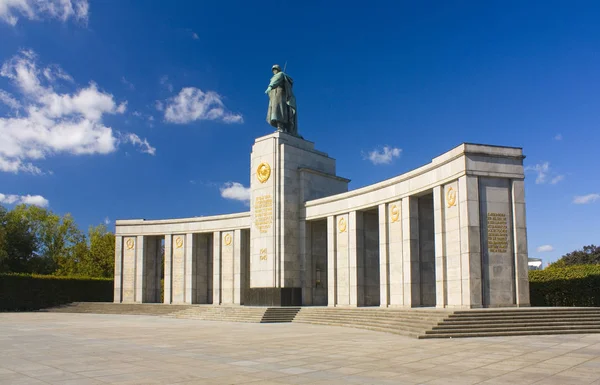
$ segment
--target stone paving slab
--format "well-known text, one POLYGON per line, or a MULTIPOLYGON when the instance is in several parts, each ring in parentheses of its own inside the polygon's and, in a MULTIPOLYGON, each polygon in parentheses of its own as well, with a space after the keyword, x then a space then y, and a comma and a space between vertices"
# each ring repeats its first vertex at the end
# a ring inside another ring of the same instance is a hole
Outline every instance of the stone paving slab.
POLYGON ((188 320, 145 316, 55 313, 0 313, 0 384, 262 384, 400 384, 514 384, 559 385, 600 384, 600 334, 479 338, 467 339, 417 340, 401 336, 358 329, 293 323, 279 324, 236 323, 188 320))

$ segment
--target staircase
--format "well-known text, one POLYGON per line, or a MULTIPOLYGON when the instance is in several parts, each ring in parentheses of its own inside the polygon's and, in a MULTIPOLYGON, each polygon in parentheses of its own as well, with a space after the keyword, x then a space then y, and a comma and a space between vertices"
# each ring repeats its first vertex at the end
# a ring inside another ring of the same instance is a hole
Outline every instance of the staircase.
POLYGON ((92 302, 74 302, 70 304, 39 310, 43 312, 81 313, 108 314, 141 315, 148 315, 163 316, 192 307, 193 306, 187 305, 150 304, 130 304, 114 303, 92 302))
POLYGON ((316 324, 357 328, 390 333, 414 337, 418 337, 424 334, 442 321, 451 314, 451 311, 432 309, 418 309, 400 310, 373 308, 337 308, 315 307, 302 307, 292 322, 316 324))
POLYGON ((211 321, 241 322, 264 323, 272 323, 291 322, 301 308, 281 307, 274 308, 258 307, 234 306, 208 306, 195 306, 170 314, 169 317, 183 319, 193 319, 211 321))
POLYGON ((456 311, 417 338, 448 338, 471 337, 510 336, 529 335, 562 334, 577 334, 600 333, 600 308, 517 308, 513 309, 491 309, 456 311))
POLYGON ((271 307, 192 305, 141 304, 96 303, 92 302, 76 302, 70 304, 42 310, 48 312, 111 314, 151 315, 182 319, 192 319, 214 321, 265 323, 293 322, 348 327, 398 334, 422 339, 441 338, 482 337, 557 334, 577 334, 600 333, 600 308, 514 308, 459 310, 439 309, 385 309, 379 308, 271 307))

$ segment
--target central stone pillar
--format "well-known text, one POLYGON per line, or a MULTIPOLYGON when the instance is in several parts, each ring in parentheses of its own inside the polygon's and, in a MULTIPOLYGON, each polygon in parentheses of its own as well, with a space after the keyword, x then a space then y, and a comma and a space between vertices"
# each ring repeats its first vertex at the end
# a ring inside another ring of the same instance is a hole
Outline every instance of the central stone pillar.
POLYGON ((257 139, 252 149, 251 160, 251 184, 250 289, 247 295, 246 305, 280 306, 301 305, 304 273, 302 275, 301 244, 306 240, 302 239, 303 202, 347 191, 348 180, 335 176, 335 161, 325 153, 315 150, 313 143, 282 132, 277 132, 257 139))

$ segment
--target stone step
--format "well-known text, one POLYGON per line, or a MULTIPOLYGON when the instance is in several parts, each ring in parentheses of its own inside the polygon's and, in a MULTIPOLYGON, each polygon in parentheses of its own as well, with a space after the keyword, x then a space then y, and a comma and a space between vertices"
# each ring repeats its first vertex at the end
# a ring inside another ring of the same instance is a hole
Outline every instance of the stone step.
POLYGON ((551 329, 549 330, 537 330, 515 331, 511 330, 507 331, 496 331, 492 332, 484 331, 457 333, 446 333, 424 334, 419 335, 417 338, 421 339, 442 338, 456 338, 479 337, 511 336, 545 335, 574 334, 591 334, 600 333, 600 330, 596 329, 586 329, 564 330, 559 330, 551 329))
POLYGON ((422 322, 418 323, 414 322, 399 321, 393 320, 374 320, 367 318, 354 318, 354 319, 330 317, 303 317, 294 319, 294 322, 304 322, 309 323, 315 321, 320 321, 334 323, 352 324, 357 323, 365 323, 382 327, 401 327, 405 326, 412 327, 416 327, 424 330, 438 325, 438 322, 434 321, 428 322, 422 322))
POLYGON ((417 322, 424 320, 439 320, 447 315, 444 314, 427 316, 415 316, 408 314, 382 314, 378 313, 356 312, 339 312, 333 311, 321 312, 307 311, 303 309, 298 313, 298 317, 309 315, 312 316, 327 317, 331 316, 340 317, 348 317, 361 318, 368 317, 374 319, 401 319, 409 321, 410 320, 417 322))
POLYGON ((465 317, 466 316, 474 318, 485 317, 494 317, 517 316, 529 316, 533 315, 538 316, 548 316, 571 315, 600 315, 600 309, 595 308, 591 310, 583 310, 579 309, 567 310, 563 309, 559 310, 539 310, 535 311, 531 310, 523 311, 480 311, 480 310, 469 312, 456 312, 450 315, 450 317, 455 318, 465 317))
POLYGON ((309 322, 297 321, 293 322, 304 323, 319 325, 333 326, 342 327, 348 327, 352 328, 369 330, 373 331, 390 333, 395 334, 412 337, 416 338, 422 334, 422 332, 415 332, 406 330, 398 329, 393 329, 371 325, 350 324, 332 323, 321 321, 313 321, 309 322))
POLYGON ((512 326, 496 325, 488 325, 477 327, 470 326, 468 327, 447 327, 443 325, 435 327, 431 330, 429 330, 425 333, 431 334, 442 333, 457 333, 475 331, 473 332, 492 331, 515 331, 538 330, 565 330, 588 329, 598 329, 600 332, 600 324, 596 323, 597 324, 573 324, 551 325, 516 325, 512 326))
POLYGON ((349 326, 372 327, 376 328, 380 331, 392 331, 397 330, 406 331, 419 334, 419 333, 423 333, 429 328, 424 325, 396 324, 386 324, 374 323, 367 321, 355 321, 353 322, 341 321, 330 319, 316 319, 314 320, 295 320, 294 322, 300 323, 323 324, 333 325, 340 326, 349 326))
POLYGON ((511 322, 526 320, 543 320, 556 319, 571 320, 575 321, 579 319, 600 319, 600 316, 569 315, 551 316, 547 316, 543 315, 541 316, 530 315, 526 316, 511 316, 497 317, 499 316, 491 317, 470 317, 466 316, 462 317, 448 317, 446 320, 449 322, 461 322, 465 321, 476 322, 483 322, 487 321, 496 322, 504 321, 511 322))
POLYGON ((537 323, 541 322, 546 323, 570 323, 593 322, 600 323, 600 317, 570 317, 540 318, 530 317, 532 318, 516 319, 505 319, 483 320, 476 320, 470 319, 466 320, 460 319, 445 319, 443 324, 450 325, 489 325, 502 324, 511 325, 517 323, 537 323))

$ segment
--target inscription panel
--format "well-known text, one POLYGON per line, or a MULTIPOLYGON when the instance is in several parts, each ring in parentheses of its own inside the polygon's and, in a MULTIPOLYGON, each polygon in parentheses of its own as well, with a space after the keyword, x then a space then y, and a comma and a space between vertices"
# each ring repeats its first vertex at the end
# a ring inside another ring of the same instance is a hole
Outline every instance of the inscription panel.
POLYGON ((273 199, 271 194, 265 194, 267 195, 256 196, 254 204, 254 220, 255 226, 259 229, 260 233, 267 233, 270 228, 271 228, 273 220, 273 199))
POLYGON ((488 249, 488 253, 506 253, 508 250, 508 224, 507 215, 504 213, 487 213, 488 249))

